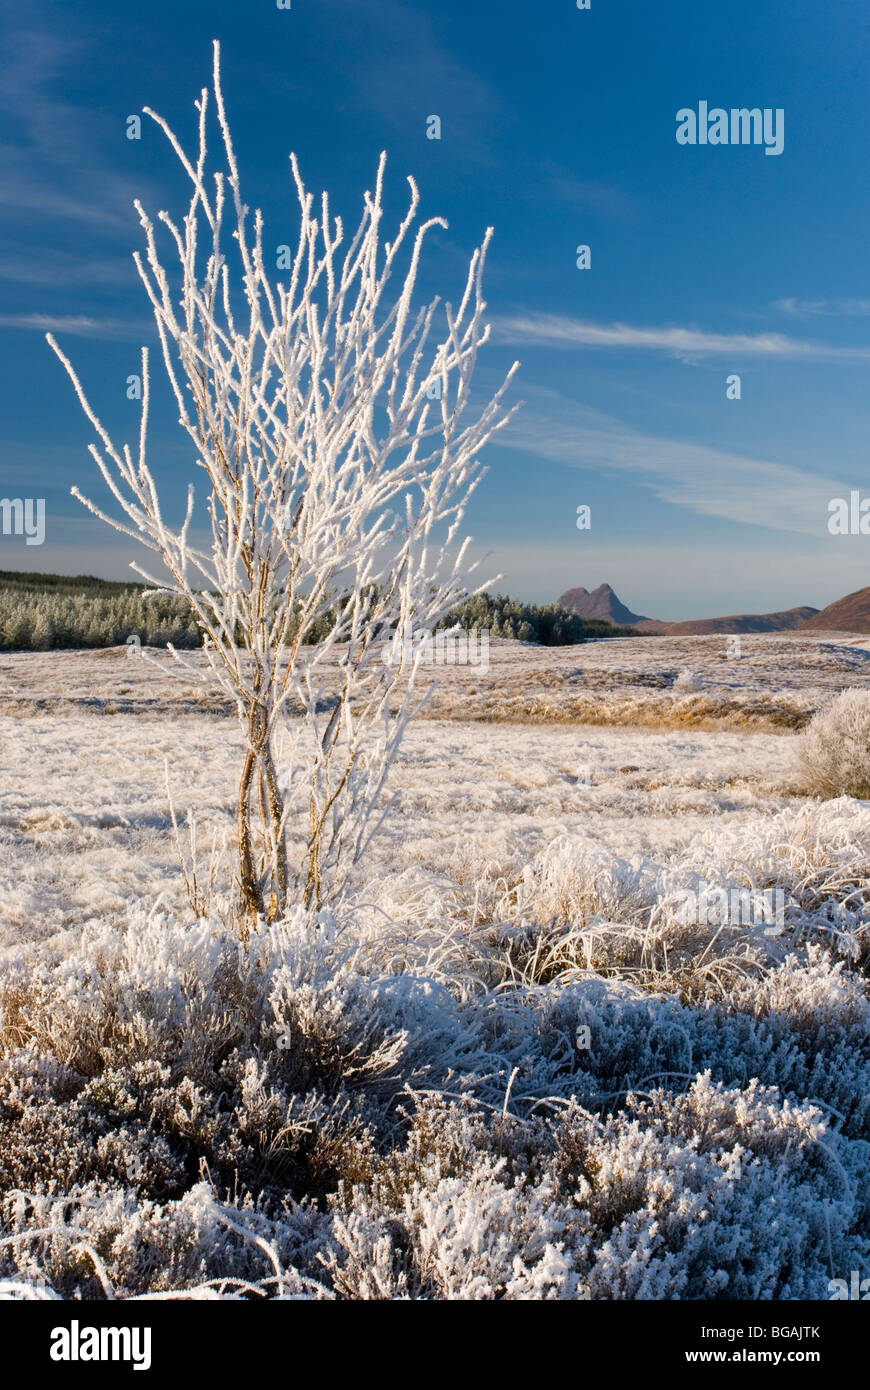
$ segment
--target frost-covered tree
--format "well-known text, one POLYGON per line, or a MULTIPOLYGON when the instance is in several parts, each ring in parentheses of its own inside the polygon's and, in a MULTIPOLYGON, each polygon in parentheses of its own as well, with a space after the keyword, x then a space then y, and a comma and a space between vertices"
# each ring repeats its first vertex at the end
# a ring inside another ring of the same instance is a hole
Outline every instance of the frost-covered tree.
POLYGON ((472 377, 479 347, 488 339, 481 279, 491 228, 472 257, 458 308, 437 299, 415 310, 412 301, 424 237, 442 218, 417 224, 419 194, 411 178, 409 208, 390 241, 382 241, 384 155, 357 229, 348 242, 323 193, 318 216, 291 154, 301 220, 292 266, 281 281, 266 272, 262 214, 245 206, 221 87, 219 44, 214 43, 213 94, 222 147, 222 167, 207 175, 208 88, 200 93, 198 152, 190 158, 162 116, 143 108, 165 134, 193 186, 190 205, 180 224, 162 210, 154 222, 137 200, 146 251, 133 257, 153 308, 164 364, 184 428, 207 478, 210 543, 196 544, 193 485, 184 519, 174 527, 164 514, 146 452, 149 394, 149 353, 142 351, 143 392, 138 447, 116 447, 92 408, 72 366, 49 334, 101 444, 90 449, 125 519, 110 516, 74 488, 73 493, 101 519, 144 544, 164 565, 168 580, 134 567, 150 584, 188 600, 203 636, 207 670, 169 649, 187 671, 216 681, 235 700, 246 742, 237 806, 238 878, 247 918, 278 918, 295 891, 314 907, 363 851, 379 820, 384 784, 404 728, 420 703, 415 660, 383 661, 384 632, 432 627, 467 589, 466 546, 459 536, 466 501, 482 475, 479 451, 509 416, 502 401, 514 367, 494 396, 469 412, 472 377), (285 828, 294 804, 308 816, 305 862, 288 864, 285 828), (294 709, 289 767, 280 771, 276 739, 284 714, 294 709), (319 644, 305 647, 306 638, 335 604, 342 593, 332 628, 319 644), (168 270, 163 242, 167 240, 174 268, 168 270))

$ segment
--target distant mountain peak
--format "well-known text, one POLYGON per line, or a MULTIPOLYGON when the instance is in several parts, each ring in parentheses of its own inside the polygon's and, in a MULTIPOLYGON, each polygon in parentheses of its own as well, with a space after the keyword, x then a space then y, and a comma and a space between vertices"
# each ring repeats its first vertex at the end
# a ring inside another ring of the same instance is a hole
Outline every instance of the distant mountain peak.
POLYGON ((648 620, 630 610, 620 601, 612 587, 607 583, 603 583, 591 592, 583 587, 570 588, 558 600, 559 605, 589 620, 608 622, 618 626, 631 626, 638 622, 648 620))
POLYGON ((622 603, 608 583, 603 583, 590 592, 583 587, 570 588, 558 600, 559 605, 588 620, 607 622, 615 626, 636 626, 641 632, 677 635, 698 635, 718 633, 746 633, 791 630, 808 625, 816 628, 837 626, 859 628, 870 625, 870 588, 859 591, 825 610, 816 621, 817 610, 810 607, 799 607, 775 613, 730 615, 725 617, 671 622, 648 618, 633 612, 622 603))

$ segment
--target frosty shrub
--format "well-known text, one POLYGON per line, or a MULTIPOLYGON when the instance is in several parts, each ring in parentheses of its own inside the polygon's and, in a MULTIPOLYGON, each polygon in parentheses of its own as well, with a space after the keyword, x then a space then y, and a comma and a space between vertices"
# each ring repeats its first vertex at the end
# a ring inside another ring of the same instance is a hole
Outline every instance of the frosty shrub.
POLYGON ((247 947, 203 921, 192 925, 139 913, 125 933, 100 927, 32 949, 0 965, 0 1294, 95 1298, 144 1296, 386 1300, 649 1299, 825 1299, 831 1269, 863 1268, 870 1256, 870 1009, 860 977, 815 948, 784 960, 762 978, 711 979, 708 995, 691 1006, 592 975, 545 988, 520 984, 492 989, 440 975, 436 953, 415 972, 363 965, 358 946, 323 913, 315 926, 301 908, 285 926, 263 930, 247 947))
POLYGON ((798 771, 802 786, 808 793, 828 798, 846 795, 861 799, 870 799, 870 692, 859 689, 849 689, 842 692, 825 708, 819 711, 799 737, 796 748, 798 771))
MULTIPOLYGON (((133 257, 152 308, 170 392, 206 483, 206 520, 189 484, 185 516, 174 525, 161 504, 146 445, 151 391, 147 349, 142 352, 142 408, 137 442, 117 445, 101 423, 70 361, 49 335, 99 443, 89 447, 116 508, 114 516, 72 489, 97 517, 144 545, 168 579, 133 566, 147 582, 189 605, 206 650, 206 669, 169 648, 186 678, 218 686, 237 711, 246 746, 237 797, 237 875, 244 931, 260 920, 276 921, 299 898, 314 911, 340 890, 344 869, 360 860, 382 817, 385 784, 406 726, 426 696, 418 676, 421 654, 386 665, 380 658, 385 634, 430 629, 468 592, 467 540, 460 535, 467 501, 482 476, 481 449, 510 416, 502 401, 517 363, 492 397, 471 397, 478 350, 489 338, 481 281, 492 228, 472 255, 455 304, 438 299, 415 307, 415 285, 428 232, 448 224, 436 216, 418 224, 419 193, 412 178, 408 208, 395 231, 384 236, 384 155, 357 229, 348 237, 325 192, 316 204, 291 154, 300 224, 291 266, 276 277, 264 247, 264 217, 245 204, 221 83, 219 44, 215 41, 212 85, 197 100, 198 147, 189 157, 161 115, 143 108, 166 137, 192 187, 184 217, 150 213, 136 200, 145 246, 133 257), (309 837, 300 862, 288 863, 286 828, 290 799, 301 793, 306 803, 309 837), (304 712, 291 726, 292 753, 279 769, 276 745, 291 705, 304 712), (339 664, 338 698, 325 699, 323 671, 334 656, 339 664), (305 644, 329 612, 333 623, 315 646, 305 644), (210 536, 204 549, 195 541, 200 529, 210 536), (219 157, 209 157, 214 134, 219 157)), ((43 624, 34 640, 51 645, 43 624)))
POLYGON ((674 691, 682 694, 695 693, 699 688, 699 682, 694 673, 687 669, 683 669, 679 674, 674 682, 673 687, 674 691))

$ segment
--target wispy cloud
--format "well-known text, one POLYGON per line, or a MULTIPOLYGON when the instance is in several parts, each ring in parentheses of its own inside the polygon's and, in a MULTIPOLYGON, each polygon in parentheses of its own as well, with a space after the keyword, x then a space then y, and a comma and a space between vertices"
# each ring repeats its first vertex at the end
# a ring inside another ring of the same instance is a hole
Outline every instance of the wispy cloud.
POLYGON ((773 461, 733 454, 704 445, 637 432, 613 417, 572 402, 552 390, 532 389, 524 406, 499 436, 500 444, 576 468, 610 469, 641 475, 643 482, 661 499, 696 513, 759 527, 818 536, 826 535, 828 499, 847 493, 848 484, 773 461))
POLYGON ((621 323, 603 324, 552 314, 526 313, 502 317, 494 322, 495 333, 502 342, 565 349, 577 347, 609 348, 666 352, 672 355, 694 357, 718 355, 731 357, 752 356, 806 360, 870 361, 870 348, 840 348, 770 332, 757 334, 719 333, 678 326, 645 328, 621 323))
POLYGON ((46 331, 65 331, 75 334, 90 335, 99 329, 99 321, 83 316, 54 316, 34 313, 17 315, 0 315, 0 327, 46 331))
POLYGON ((137 234, 138 219, 133 206, 134 195, 148 197, 148 179, 137 170, 119 170, 112 146, 117 144, 117 116, 71 103, 64 94, 71 72, 87 58, 92 40, 76 36, 70 29, 44 25, 32 13, 18 10, 4 14, 5 77, 0 92, 0 116, 5 130, 0 155, 0 199, 4 204, 5 264, 0 265, 0 276, 32 284, 64 284, 107 283, 106 263, 111 260, 117 272, 117 254, 111 243, 120 233, 137 234), (59 236, 68 236, 73 228, 86 229, 90 241, 80 254, 57 245, 59 236), (46 244, 41 244, 39 229, 44 230, 46 244))
POLYGON ((870 299, 862 298, 820 299, 813 300, 788 297, 775 301, 774 308, 795 318, 826 317, 855 317, 870 314, 870 299))
POLYGON ((149 332, 154 326, 137 321, 98 319, 83 315, 56 315, 37 313, 0 315, 0 328, 4 328, 44 332, 56 332, 88 337, 130 339, 138 340, 144 331, 149 332))
POLYGON ((22 250, 15 252, 0 251, 0 280, 8 280, 18 284, 25 284, 63 289, 82 286, 138 284, 138 278, 130 255, 113 254, 108 251, 97 258, 84 253, 64 252, 54 247, 49 256, 35 256, 22 250))

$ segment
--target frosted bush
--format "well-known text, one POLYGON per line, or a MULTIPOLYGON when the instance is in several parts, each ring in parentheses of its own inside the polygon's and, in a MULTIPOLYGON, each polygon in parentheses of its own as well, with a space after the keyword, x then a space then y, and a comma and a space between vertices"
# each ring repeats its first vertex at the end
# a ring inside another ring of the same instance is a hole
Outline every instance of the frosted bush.
POLYGON ((688 669, 684 669, 679 674, 675 680, 673 686, 674 691, 681 694, 693 693, 699 690, 700 683, 694 673, 688 669))
POLYGON ((870 692, 856 688, 845 690, 825 708, 818 712, 797 741, 797 758, 799 775, 805 790, 811 794, 827 797, 851 796, 861 799, 870 799, 870 692))
MULTIPOLYGON (((9 1297, 267 1297, 298 1299, 469 1299, 826 1298, 830 1269, 863 1268, 870 1257, 870 1010, 862 976, 815 946, 760 974, 712 975, 691 1005, 638 988, 639 975, 607 980, 583 969, 543 987, 504 972, 498 988, 442 973, 437 953, 404 969, 386 968, 354 941, 351 924, 322 915, 313 935, 300 917, 252 938, 248 950, 223 930, 140 914, 125 934, 98 927, 30 949, 0 964, 0 1282, 9 1297)), ((637 880, 619 873, 601 887, 637 908, 637 880)), ((500 948, 482 946, 494 976, 500 948)))

